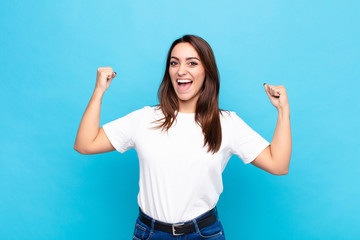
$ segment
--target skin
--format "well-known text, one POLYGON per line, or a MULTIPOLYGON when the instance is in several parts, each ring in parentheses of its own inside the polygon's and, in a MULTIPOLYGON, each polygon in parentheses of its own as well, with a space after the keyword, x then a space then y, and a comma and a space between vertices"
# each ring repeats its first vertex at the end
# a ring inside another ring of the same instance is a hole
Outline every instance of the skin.
MULTIPOLYGON (((264 84, 264 89, 271 103, 277 110, 278 116, 275 131, 270 145, 259 154, 251 163, 255 166, 268 172, 275 175, 283 175, 288 174, 292 148, 290 120, 290 111, 287 93, 285 87, 281 85, 277 86, 264 84)), ((95 89, 81 121, 78 131, 74 146, 75 150, 82 154, 95 154, 109 152, 115 150, 105 134, 103 128, 99 128, 101 107, 101 102, 104 94, 110 85, 113 79, 116 75, 111 67, 103 67, 98 68, 95 89)), ((196 102, 201 92, 201 88, 205 78, 205 73, 204 68, 200 60, 197 60, 192 57, 200 58, 191 44, 181 43, 173 47, 172 56, 177 57, 171 59, 174 63, 171 64, 169 70, 173 86, 179 99, 179 111, 186 113, 195 113, 196 102), (176 80, 180 78, 193 80, 193 84, 189 90, 184 92, 180 92, 176 90, 176 80)))
POLYGON ((74 145, 74 149, 78 152, 82 154, 96 154, 114 151, 115 149, 112 145, 104 132, 103 128, 99 128, 100 122, 101 104, 103 96, 105 92, 109 87, 112 81, 117 75, 113 71, 112 67, 101 67, 97 69, 97 75, 95 87, 93 94, 90 100, 81 120, 74 145))
MULTIPOLYGON (((291 155, 292 143, 291 138, 290 115, 290 111, 288 98, 285 87, 281 85, 277 86, 264 84, 265 91, 271 103, 278 110, 278 118, 277 123, 271 144, 258 155, 251 163, 255 166, 268 172, 275 175, 284 175, 288 174, 291 155)), ((171 63, 169 69, 171 80, 179 101, 179 112, 190 113, 194 113, 196 109, 196 103, 201 93, 201 88, 203 84, 206 74, 197 52, 190 43, 179 43, 174 48, 171 54, 171 63), (177 79, 189 79, 193 81, 191 88, 185 92, 179 92, 177 88, 177 79)))
POLYGON ((290 120, 290 111, 288 98, 287 93, 285 87, 281 85, 277 86, 264 84, 265 91, 268 96, 271 103, 276 108, 278 113, 278 117, 276 126, 274 134, 270 145, 257 156, 254 161, 250 162, 257 167, 275 175, 284 175, 288 174, 291 155, 292 147, 291 131, 290 120))
POLYGON ((197 101, 201 93, 201 89, 203 85, 205 77, 205 70, 198 54, 191 44, 187 43, 178 43, 173 49, 171 53, 171 57, 170 61, 169 72, 172 84, 177 95, 179 102, 179 112, 188 113, 195 113, 197 101), (183 91, 179 91, 177 80, 190 80, 193 82, 189 90, 183 91))

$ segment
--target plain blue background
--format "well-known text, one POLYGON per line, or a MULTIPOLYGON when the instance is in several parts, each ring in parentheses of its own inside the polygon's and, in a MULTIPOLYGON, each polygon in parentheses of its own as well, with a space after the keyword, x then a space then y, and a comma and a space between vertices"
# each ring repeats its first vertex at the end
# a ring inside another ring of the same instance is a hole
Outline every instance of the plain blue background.
POLYGON ((0 63, 1 84, 0 91, 1 108, 0 171, 0 240, 17 239, 131 239, 138 211, 137 200, 139 170, 136 153, 133 149, 123 154, 114 152, 97 155, 81 155, 72 149, 80 121, 94 89, 97 67, 112 66, 118 74, 103 98, 100 125, 104 124, 144 106, 157 104, 156 92, 164 71, 166 55, 172 41, 184 34, 196 34, 207 40, 214 50, 221 77, 220 104, 222 108, 235 111, 255 130, 270 142, 276 125, 277 115, 264 90, 263 83, 285 86, 289 95, 293 143, 292 157, 289 175, 274 176, 251 165, 244 165, 239 158, 233 156, 224 172, 224 190, 217 207, 228 239, 359 239, 360 214, 359 199, 359 119, 360 41, 360 4, 356 1, 222 1, 78 1, 2 1, 0 5, 1 54, 0 63))

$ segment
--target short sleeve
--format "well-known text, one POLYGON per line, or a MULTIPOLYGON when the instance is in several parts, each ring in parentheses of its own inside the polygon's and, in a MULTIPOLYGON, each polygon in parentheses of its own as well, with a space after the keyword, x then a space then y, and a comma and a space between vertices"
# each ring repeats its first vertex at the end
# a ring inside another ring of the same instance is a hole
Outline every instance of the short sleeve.
POLYGON ((249 126, 238 116, 237 116, 235 112, 231 112, 232 123, 232 134, 233 138, 232 145, 232 153, 236 155, 241 158, 244 163, 247 164, 253 161, 270 143, 261 136, 249 126))
POLYGON ((109 140, 115 149, 121 153, 123 153, 128 150, 135 147, 134 138, 139 125, 144 114, 145 108, 143 108, 130 113, 125 116, 105 124, 102 127, 109 140))

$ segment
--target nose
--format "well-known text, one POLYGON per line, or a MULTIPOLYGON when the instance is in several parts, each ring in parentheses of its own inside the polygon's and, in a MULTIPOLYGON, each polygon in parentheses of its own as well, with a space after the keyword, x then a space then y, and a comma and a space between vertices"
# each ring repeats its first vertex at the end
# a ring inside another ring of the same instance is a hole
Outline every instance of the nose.
POLYGON ((182 76, 186 74, 187 70, 185 64, 179 64, 179 66, 177 74, 180 76, 182 76))

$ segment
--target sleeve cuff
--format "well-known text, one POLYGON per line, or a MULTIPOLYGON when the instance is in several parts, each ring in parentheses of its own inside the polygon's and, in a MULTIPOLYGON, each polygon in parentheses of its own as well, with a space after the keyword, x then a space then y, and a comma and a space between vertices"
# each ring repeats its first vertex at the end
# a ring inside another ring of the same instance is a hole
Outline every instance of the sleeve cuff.
POLYGON ((244 164, 248 164, 255 160, 257 156, 259 156, 261 152, 267 148, 270 144, 268 141, 264 140, 258 148, 252 155, 247 158, 243 160, 244 164))

